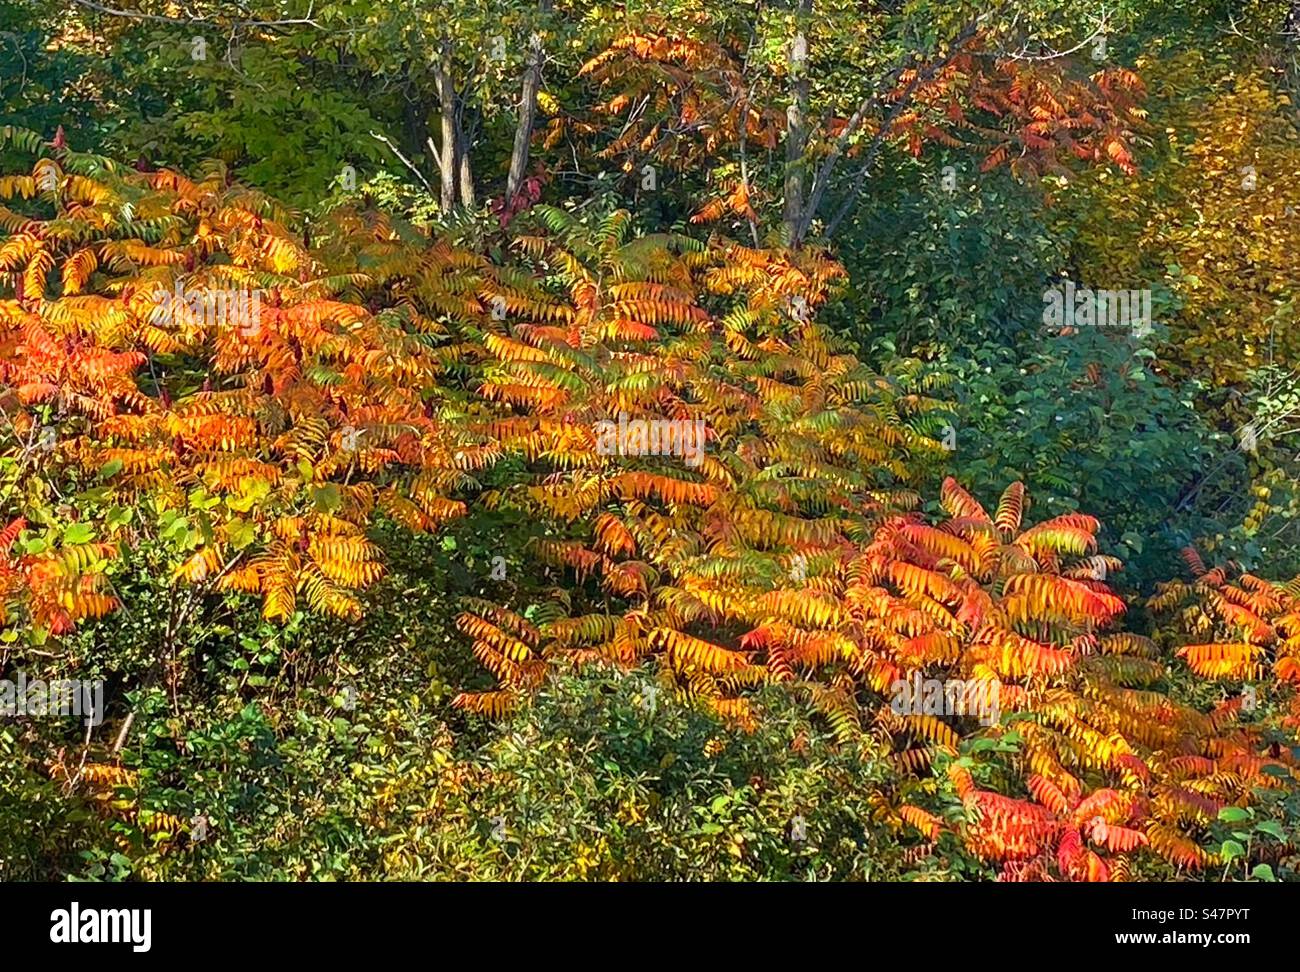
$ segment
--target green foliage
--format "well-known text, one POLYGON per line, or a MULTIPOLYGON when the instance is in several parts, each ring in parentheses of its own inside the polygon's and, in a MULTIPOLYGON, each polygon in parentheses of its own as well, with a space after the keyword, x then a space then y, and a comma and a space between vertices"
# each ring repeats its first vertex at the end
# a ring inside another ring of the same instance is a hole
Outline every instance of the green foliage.
POLYGON ((1047 281, 1064 268, 1067 254, 1061 240, 1047 229, 1039 191, 1019 184, 1002 172, 978 174, 976 160, 938 152, 918 160, 894 158, 873 199, 845 229, 841 252, 851 283, 845 302, 844 325, 863 345, 884 353, 932 355, 941 349, 968 356, 990 341, 1027 349, 1041 324, 1042 292, 1047 281), (944 168, 951 165, 954 190, 944 189, 944 168))
MULTIPOLYGON (((436 784, 420 776, 396 781, 395 806, 413 802, 419 809, 385 842, 388 876, 410 879, 539 880, 885 880, 918 875, 904 859, 899 839, 879 819, 884 765, 869 738, 844 747, 810 722, 808 710, 778 691, 763 697, 764 724, 752 735, 725 729, 712 718, 671 698, 646 672, 590 674, 557 678, 461 767, 441 770, 436 784)), ((949 863, 932 861, 923 872, 933 879, 948 874, 949 863)))
POLYGON ((1226 498, 1222 490, 1192 492, 1199 477, 1220 459, 1236 465, 1224 471, 1224 483, 1243 483, 1246 465, 1230 436, 1215 431, 1198 413, 1196 403, 1203 390, 1190 380, 1178 391, 1151 369, 1151 352, 1132 339, 1093 331, 1042 339, 1024 354, 992 345, 976 351, 973 359, 950 360, 960 401, 950 472, 987 495, 1009 480, 1023 480, 1038 503, 1034 516, 1046 518, 1068 512, 1107 510, 1105 548, 1115 550, 1126 565, 1125 585, 1147 590, 1155 579, 1167 577, 1179 549, 1213 527, 1215 507, 1226 498))
MULTIPOLYGON (((0 0, 0 119, 6 125, 13 124, 52 136, 59 125, 81 136, 82 144, 100 144, 106 133, 116 127, 117 120, 105 117, 97 108, 94 89, 82 83, 91 66, 102 59, 89 52, 55 43, 64 19, 64 13, 53 5, 45 9, 26 0, 0 0)), ((14 159, 0 145, 0 163, 7 172, 14 159)))
POLYGON ((1234 806, 1225 807, 1220 811, 1212 833, 1211 841, 1218 849, 1223 865, 1222 876, 1223 880, 1290 881, 1300 880, 1300 862, 1294 850, 1300 836, 1300 797, 1293 788, 1260 789, 1255 795, 1260 804, 1246 809, 1234 806))

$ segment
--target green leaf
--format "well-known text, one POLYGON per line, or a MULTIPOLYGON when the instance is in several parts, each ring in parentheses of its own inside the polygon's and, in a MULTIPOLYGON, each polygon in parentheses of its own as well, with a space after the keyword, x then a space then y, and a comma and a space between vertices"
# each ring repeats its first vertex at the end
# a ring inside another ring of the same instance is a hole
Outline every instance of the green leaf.
POLYGON ((91 526, 83 522, 78 522, 71 525, 65 529, 62 540, 64 546, 84 544, 90 541, 94 537, 94 532, 91 526))
POLYGON ((232 546, 237 550, 243 550, 250 546, 256 539, 256 530, 254 525, 240 518, 236 518, 226 525, 226 534, 232 546))
POLYGON ((1266 864, 1257 864, 1251 873, 1253 876, 1263 881, 1272 882, 1277 880, 1270 865, 1266 864))
POLYGON ((339 509, 342 504, 342 496, 340 487, 336 484, 330 483, 316 488, 312 493, 313 504, 318 512, 325 513, 331 513, 339 509))
POLYGON ((1241 808, 1233 806, 1228 806, 1221 809, 1219 813, 1219 820, 1230 823, 1237 823, 1251 819, 1251 814, 1245 810, 1241 808))
POLYGON ((105 525, 110 529, 129 524, 134 516, 134 509, 131 507, 113 507, 109 512, 105 519, 105 525))
POLYGON ((1285 831, 1277 821, 1271 820, 1267 820, 1256 824, 1255 831, 1268 834, 1284 844, 1287 840, 1285 831))
POLYGON ((79 505, 86 506, 107 502, 113 492, 111 487, 107 486, 96 486, 77 494, 76 499, 79 505))
POLYGON ((1244 848, 1241 844, 1234 840, 1225 840, 1222 845, 1220 851, 1220 855, 1226 862, 1244 856, 1245 852, 1244 848))
POLYGON ((184 516, 176 516, 162 529, 161 534, 162 538, 168 540, 178 539, 186 537, 188 533, 189 524, 184 516))

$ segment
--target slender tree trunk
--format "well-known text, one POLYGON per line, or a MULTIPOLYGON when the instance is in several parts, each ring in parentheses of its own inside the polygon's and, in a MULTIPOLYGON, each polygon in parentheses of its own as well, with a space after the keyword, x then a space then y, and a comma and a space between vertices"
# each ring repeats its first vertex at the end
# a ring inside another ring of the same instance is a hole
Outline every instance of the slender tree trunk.
POLYGON ((454 210, 457 202, 457 183, 459 176, 459 165, 458 150, 460 146, 457 132, 456 111, 456 96, 453 82, 450 44, 445 42, 436 75, 440 114, 440 186, 441 206, 444 212, 454 210))
POLYGON ((790 103, 787 109, 786 162, 784 186, 784 221, 787 238, 792 246, 797 246, 804 204, 808 123, 807 118, 810 88, 807 71, 808 45, 805 32, 813 0, 800 0, 796 34, 790 46, 788 64, 791 78, 790 103))
MULTIPOLYGON (((540 35, 535 31, 530 40, 528 63, 524 72, 519 112, 510 162, 505 198, 507 205, 521 190, 529 159, 530 145, 536 118, 537 96, 540 86, 544 61, 544 53, 540 35)), ((540 0, 539 10, 544 15, 551 10, 551 0, 540 0)))
POLYGON ((460 199, 460 205, 472 209, 475 205, 475 193, 472 175, 470 144, 467 134, 465 121, 462 116, 458 116, 457 127, 457 162, 460 199))

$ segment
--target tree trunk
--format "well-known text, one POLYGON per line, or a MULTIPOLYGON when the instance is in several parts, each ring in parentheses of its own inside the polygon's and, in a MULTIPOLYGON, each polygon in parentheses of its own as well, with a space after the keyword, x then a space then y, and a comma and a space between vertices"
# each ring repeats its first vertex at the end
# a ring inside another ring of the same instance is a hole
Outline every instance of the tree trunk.
MULTIPOLYGON (((529 159, 530 145, 536 118, 537 96, 540 86, 544 61, 544 53, 540 35, 535 31, 531 37, 528 61, 523 77, 518 121, 515 133, 505 195, 507 206, 521 190, 529 159)), ((539 11, 544 15, 551 10, 551 0, 540 0, 539 11)))
POLYGON ((788 63, 791 78, 790 103, 787 109, 786 162, 784 186, 784 221, 787 238, 791 246, 797 246, 803 212, 807 145, 808 138, 807 119, 810 88, 807 72, 808 46, 805 31, 813 0, 800 0, 797 31, 790 48, 788 63))
POLYGON ((459 186, 459 204, 470 209, 475 206, 475 193, 472 175, 471 162, 470 143, 466 133, 466 126, 463 117, 458 115, 457 128, 457 162, 459 186))
POLYGON ((457 183, 459 176, 459 162, 458 155, 459 143, 456 118, 456 97, 452 75, 452 63, 449 43, 444 45, 436 75, 440 114, 440 194, 442 211, 449 212, 457 206, 457 183))

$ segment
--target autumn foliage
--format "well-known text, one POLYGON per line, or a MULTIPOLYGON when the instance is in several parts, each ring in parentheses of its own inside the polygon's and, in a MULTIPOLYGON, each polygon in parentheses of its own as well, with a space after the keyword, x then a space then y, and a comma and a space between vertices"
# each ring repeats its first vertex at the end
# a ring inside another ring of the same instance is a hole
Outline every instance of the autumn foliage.
MULTIPOLYGON (((266 618, 286 618, 301 597, 312 607, 356 617, 360 610, 352 591, 375 580, 383 568, 363 528, 379 510, 422 530, 464 511, 450 495, 464 471, 455 449, 474 441, 442 424, 431 390, 443 365, 435 340, 441 327, 407 305, 377 313, 343 297, 357 282, 347 274, 332 277, 283 226, 271 202, 230 182, 218 168, 196 183, 172 172, 126 172, 103 160, 66 151, 38 161, 32 173, 0 179, 0 198, 36 203, 41 217, 0 209, 6 232, 0 259, 12 295, 0 301, 0 375, 14 434, 34 477, 65 468, 99 473, 125 501, 180 505, 195 487, 219 497, 197 549, 175 569, 188 581, 261 596, 266 618), (171 296, 254 293, 261 304, 256 318, 220 320, 171 296)), ((112 600, 92 586, 84 570, 109 551, 87 542, 47 556, 27 571, 34 592, 61 576, 65 616, 56 624, 105 613, 112 600)))
MULTIPOLYGON (((404 231, 388 218, 344 209, 306 238, 291 215, 213 166, 193 180, 171 171, 135 171, 6 129, 6 142, 40 150, 31 170, 0 177, 0 389, 5 453, 23 469, 0 535, 0 590, 6 627, 58 636, 118 609, 111 565, 129 563, 147 525, 115 530, 64 501, 89 483, 142 512, 196 509, 198 523, 171 565, 175 582, 199 593, 256 597, 264 620, 284 623, 304 608, 356 621, 385 564, 377 524, 427 534, 476 508, 516 510, 538 529, 526 555, 547 571, 539 611, 487 597, 467 598, 457 623, 494 687, 455 695, 455 708, 496 718, 521 707, 558 667, 654 665, 663 687, 743 731, 760 723, 756 689, 776 684, 806 700, 846 742, 865 733, 887 749, 898 782, 877 810, 919 848, 953 835, 1009 879, 1109 880, 1130 876, 1149 855, 1189 871, 1215 863, 1201 837, 1220 811, 1292 774, 1291 754, 1270 746, 1231 701, 1205 712, 1168 692, 1171 662, 1155 641, 1124 627, 1129 605, 1109 584, 1123 564, 1098 548, 1099 521, 1081 512, 1033 523, 1025 488, 1012 482, 991 512, 950 477, 941 485, 938 516, 924 511, 925 481, 940 457, 934 388, 908 389, 874 371, 817 317, 845 275, 828 253, 639 232, 627 210, 591 222, 540 204, 506 241, 509 259, 404 231), (982 725, 965 713, 896 712, 896 684, 916 676, 980 682, 996 694, 1002 719, 982 725), (705 430, 697 462, 660 450, 601 448, 600 423, 674 421, 705 430), (957 760, 965 743, 1016 734, 1000 792, 957 760), (182 296, 256 293, 258 313, 236 321, 215 317, 182 296), (962 809, 953 815, 921 783, 937 774, 962 809), (57 540, 29 544, 37 524, 57 540)), ((990 134, 953 94, 988 114, 1013 114, 1021 127, 986 156, 1000 165, 1018 144, 1023 167, 1053 147, 1130 169, 1126 130, 1140 84, 1122 71, 1095 78, 1100 96, 1009 64, 988 64, 973 50, 933 75, 899 126, 906 137, 990 134)), ((1202 567, 1194 582, 1169 584, 1154 605, 1176 609, 1189 639, 1174 654, 1200 680, 1299 677, 1295 587, 1202 567)), ((725 51, 638 37, 621 42, 586 71, 619 91, 606 107, 651 94, 663 109, 694 114, 705 139, 768 138, 775 119, 691 94, 699 73, 734 87, 725 51)), ((609 154, 662 137, 631 127, 609 154)))

